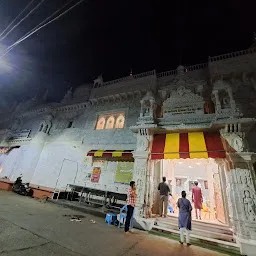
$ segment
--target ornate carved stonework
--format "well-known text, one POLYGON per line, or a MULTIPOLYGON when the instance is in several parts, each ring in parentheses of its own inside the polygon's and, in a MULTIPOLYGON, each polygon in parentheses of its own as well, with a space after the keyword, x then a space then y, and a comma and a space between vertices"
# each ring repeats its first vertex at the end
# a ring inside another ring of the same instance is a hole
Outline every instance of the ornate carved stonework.
POLYGON ((247 141, 246 143, 245 138, 244 133, 240 132, 235 133, 233 132, 228 133, 223 130, 221 130, 221 134, 232 148, 238 153, 243 152, 247 150, 247 141))
POLYGON ((230 189, 227 190, 230 192, 231 207, 230 205, 232 216, 232 221, 236 232, 238 237, 245 239, 256 239, 256 198, 255 200, 256 193, 255 188, 252 177, 251 170, 245 169, 236 168, 231 170, 230 189))
POLYGON ((147 158, 137 158, 135 157, 134 171, 133 180, 135 181, 137 190, 137 194, 136 209, 136 216, 141 217, 143 217, 145 214, 144 204, 145 196, 146 183, 147 163, 147 158))
POLYGON ((146 151, 148 149, 149 143, 148 138, 144 136, 139 136, 141 135, 137 136, 137 151, 146 151))
POLYGON ((61 103, 65 104, 69 102, 71 99, 72 101, 72 94, 73 96, 72 91, 72 86, 66 93, 64 97, 61 102, 61 103))
POLYGON ((104 85, 102 74, 99 76, 94 80, 93 79, 94 85, 94 87, 100 87, 104 85))
POLYGON ((154 123, 154 120, 156 116, 156 101, 154 96, 152 92, 150 91, 146 93, 146 95, 142 98, 141 102, 140 100, 141 106, 140 115, 138 119, 138 124, 143 123, 141 124, 148 123, 154 123))
POLYGON ((136 205, 136 209, 135 213, 137 218, 144 217, 146 216, 145 201, 146 203, 146 189, 148 185, 149 181, 147 178, 147 175, 149 171, 148 164, 149 148, 150 144, 149 143, 151 138, 149 134, 147 129, 140 129, 138 133, 137 134, 137 147, 135 152, 134 153, 134 162, 135 160, 133 178, 136 183, 137 191, 137 196, 138 194, 136 205))
POLYGON ((187 89, 183 86, 179 86, 176 91, 173 91, 168 99, 164 101, 163 106, 164 118, 170 116, 172 116, 181 114, 203 114, 204 112, 204 101, 202 97, 198 95, 191 92, 192 91, 187 89))

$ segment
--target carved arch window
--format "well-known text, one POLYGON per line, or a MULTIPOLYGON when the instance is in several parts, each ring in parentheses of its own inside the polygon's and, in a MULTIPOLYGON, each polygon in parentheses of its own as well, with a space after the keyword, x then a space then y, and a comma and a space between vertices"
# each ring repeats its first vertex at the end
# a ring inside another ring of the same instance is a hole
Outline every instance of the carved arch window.
POLYGON ((47 122, 43 121, 45 122, 41 123, 39 130, 39 132, 43 132, 48 134, 51 128, 51 122, 47 122))
POLYGON ((96 129, 96 130, 100 130, 105 128, 105 125, 106 121, 105 117, 100 117, 97 122, 96 129))
POLYGON ((124 128, 124 126, 125 118, 123 114, 121 114, 117 117, 115 125, 115 128, 120 129, 124 128))
POLYGON ((43 126, 45 125, 41 124, 39 130, 39 132, 42 132, 43 128, 43 126))
POLYGON ((107 120, 106 125, 106 129, 113 129, 115 124, 115 117, 114 116, 110 116, 107 120))
POLYGON ((49 129, 48 125, 45 125, 44 129, 43 130, 44 133, 47 133, 48 131, 48 127, 49 129))
POLYGON ((95 127, 96 130, 109 129, 122 129, 124 128, 125 120, 125 114, 122 112, 118 112, 116 113, 109 113, 98 116, 95 127))

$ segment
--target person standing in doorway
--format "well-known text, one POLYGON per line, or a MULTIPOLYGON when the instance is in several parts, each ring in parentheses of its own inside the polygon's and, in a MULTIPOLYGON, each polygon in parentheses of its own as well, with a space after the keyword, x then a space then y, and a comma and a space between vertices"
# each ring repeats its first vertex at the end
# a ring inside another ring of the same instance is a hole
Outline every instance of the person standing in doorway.
POLYGON ((158 188, 158 189, 160 193, 160 204, 159 213, 161 217, 165 217, 167 216, 168 204, 168 196, 170 192, 170 188, 169 187, 166 183, 166 177, 163 177, 161 183, 159 183, 158 188), (164 210, 164 215, 163 213, 164 210))
POLYGON ((136 198, 137 198, 135 182, 133 181, 131 181, 130 184, 130 188, 128 189, 127 200, 127 212, 125 224, 125 228, 124 230, 126 234, 128 231, 132 232, 128 229, 130 229, 130 223, 133 216, 133 214, 136 202, 136 198))
POLYGON ((195 211, 196 217, 196 219, 198 219, 198 215, 200 220, 201 220, 202 200, 203 202, 202 192, 200 187, 198 187, 198 183, 196 180, 194 183, 195 186, 192 187, 192 201, 194 204, 195 211))
POLYGON ((182 191, 181 196, 182 197, 178 199, 177 205, 179 209, 179 215, 178 219, 180 232, 180 244, 183 244, 184 242, 184 234, 186 231, 186 240, 187 246, 190 246, 190 233, 192 228, 191 225, 191 215, 192 207, 190 202, 187 198, 186 200, 186 192, 184 191, 182 191))

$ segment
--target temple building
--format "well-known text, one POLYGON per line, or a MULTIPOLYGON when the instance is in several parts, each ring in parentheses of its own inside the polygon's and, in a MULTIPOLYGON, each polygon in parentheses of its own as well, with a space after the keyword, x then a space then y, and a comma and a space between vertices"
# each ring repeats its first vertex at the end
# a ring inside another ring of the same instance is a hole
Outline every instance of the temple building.
POLYGON ((190 66, 180 66, 175 70, 159 73, 154 70, 145 73, 132 75, 105 83, 101 75, 91 84, 85 84, 75 89, 70 88, 60 103, 47 103, 47 93, 41 98, 37 97, 0 112, 0 189, 8 188, 8 184, 14 181, 22 174, 23 182, 28 182, 36 194, 51 196, 53 192, 64 191, 68 185, 78 186, 88 189, 125 194, 131 179, 136 182, 138 196, 135 213, 136 221, 148 221, 157 213, 159 208, 158 201, 159 196, 157 186, 164 175, 167 179, 173 197, 170 203, 175 212, 170 214, 174 219, 177 215, 176 202, 182 190, 186 191, 190 200, 193 182, 197 180, 203 192, 203 209, 202 222, 226 228, 232 233, 232 240, 244 255, 255 255, 256 245, 256 189, 255 185, 256 137, 255 123, 256 111, 256 48, 252 48, 209 58, 207 63, 190 66))

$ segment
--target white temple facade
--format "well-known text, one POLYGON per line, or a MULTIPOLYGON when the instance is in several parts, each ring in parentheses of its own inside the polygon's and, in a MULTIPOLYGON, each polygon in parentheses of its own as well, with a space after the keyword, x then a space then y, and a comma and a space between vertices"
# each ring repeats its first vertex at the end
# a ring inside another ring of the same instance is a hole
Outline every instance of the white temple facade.
POLYGON ((250 48, 246 50, 209 58, 207 63, 187 67, 179 66, 176 70, 160 73, 153 71, 105 82, 101 76, 91 84, 86 84, 68 91, 60 103, 46 103, 47 93, 42 99, 34 98, 27 102, 23 102, 8 110, 0 111, 0 188, 8 181, 12 182, 22 174, 23 182, 29 182, 34 189, 50 193, 57 190, 65 190, 67 184, 75 184, 89 188, 126 194, 129 180, 136 181, 138 197, 136 208, 136 220, 149 218, 158 212, 158 196, 157 185, 165 175, 175 201, 171 204, 174 209, 175 203, 183 189, 191 199, 191 187, 194 181, 198 181, 203 193, 203 217, 206 221, 228 225, 231 228, 242 255, 255 255, 256 245, 256 181, 255 172, 256 132, 255 128, 256 106, 256 48, 250 48))

